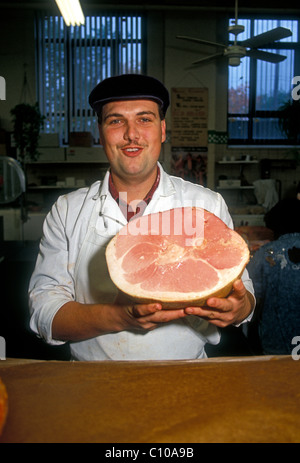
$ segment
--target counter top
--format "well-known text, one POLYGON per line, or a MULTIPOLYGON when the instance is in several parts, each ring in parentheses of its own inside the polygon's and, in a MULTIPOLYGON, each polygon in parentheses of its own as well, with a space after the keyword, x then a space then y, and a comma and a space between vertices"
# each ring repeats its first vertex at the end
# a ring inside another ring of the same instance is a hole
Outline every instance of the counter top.
POLYGON ((31 443, 46 442, 158 443, 245 442, 300 442, 300 395, 299 391, 300 377, 300 364, 289 356, 269 357, 215 358, 195 361, 135 362, 74 362, 10 359, 0 362, 0 376, 7 389, 9 401, 9 412, 0 442, 31 443))

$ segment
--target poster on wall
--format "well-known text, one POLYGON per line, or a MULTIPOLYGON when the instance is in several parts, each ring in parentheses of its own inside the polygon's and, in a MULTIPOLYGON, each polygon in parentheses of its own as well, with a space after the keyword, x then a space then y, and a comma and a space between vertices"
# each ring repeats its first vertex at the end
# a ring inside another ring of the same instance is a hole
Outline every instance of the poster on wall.
POLYGON ((171 163, 172 174, 193 182, 199 184, 206 186, 207 178, 208 125, 208 89, 204 88, 172 88, 171 93, 171 116, 172 120, 171 145, 172 158, 171 163))

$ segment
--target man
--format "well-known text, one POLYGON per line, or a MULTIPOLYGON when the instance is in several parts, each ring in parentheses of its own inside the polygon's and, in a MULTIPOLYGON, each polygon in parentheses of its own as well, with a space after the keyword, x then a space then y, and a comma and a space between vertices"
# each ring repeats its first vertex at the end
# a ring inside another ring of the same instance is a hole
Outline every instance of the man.
POLYGON ((134 304, 118 299, 118 291, 109 277, 105 259, 105 247, 114 234, 136 213, 145 214, 171 209, 174 204, 202 200, 205 208, 214 213, 232 227, 232 222, 223 199, 217 194, 200 186, 192 184, 166 174, 158 162, 161 146, 166 138, 165 114, 169 104, 169 95, 164 86, 154 78, 140 75, 124 75, 103 80, 92 92, 89 101, 98 116, 100 139, 110 164, 110 169, 102 181, 59 198, 46 219, 37 262, 30 284, 31 327, 40 336, 53 345, 69 341, 73 359, 81 360, 100 360, 191 359, 205 357, 205 342, 219 343, 218 327, 242 323, 252 313, 254 305, 253 287, 246 271, 242 280, 236 281, 233 293, 226 299, 211 298, 207 306, 202 308, 190 307, 163 311, 160 304, 134 304))

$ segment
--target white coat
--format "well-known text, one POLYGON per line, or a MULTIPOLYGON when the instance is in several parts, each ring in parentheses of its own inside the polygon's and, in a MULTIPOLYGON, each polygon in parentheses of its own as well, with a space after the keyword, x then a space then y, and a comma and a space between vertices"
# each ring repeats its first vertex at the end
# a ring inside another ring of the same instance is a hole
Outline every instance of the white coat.
MULTIPOLYGON (((30 323, 31 329, 48 343, 55 345, 63 343, 52 338, 52 321, 56 313, 64 303, 75 300, 82 303, 106 303, 113 302, 117 293, 117 289, 110 279, 105 261, 105 247, 109 241, 127 222, 115 200, 111 196, 108 186, 109 171, 103 181, 95 182, 91 187, 78 190, 58 198, 45 220, 42 239, 35 269, 30 282, 29 295, 31 318, 30 323)), ((217 344, 221 338, 217 328, 201 318, 194 316, 188 316, 183 319, 160 326, 154 330, 142 334, 134 331, 126 331, 102 335, 95 338, 79 342, 70 342, 70 348, 73 359, 90 361, 97 360, 153 360, 194 359, 206 357, 204 347, 207 342, 217 344)), ((198 206, 206 209, 222 219, 228 226, 232 227, 232 221, 225 203, 220 195, 208 189, 169 175, 158 164, 161 171, 160 183, 144 213, 147 214, 182 206, 198 206)), ((242 278, 247 289, 253 294, 253 286, 246 270, 242 278)))

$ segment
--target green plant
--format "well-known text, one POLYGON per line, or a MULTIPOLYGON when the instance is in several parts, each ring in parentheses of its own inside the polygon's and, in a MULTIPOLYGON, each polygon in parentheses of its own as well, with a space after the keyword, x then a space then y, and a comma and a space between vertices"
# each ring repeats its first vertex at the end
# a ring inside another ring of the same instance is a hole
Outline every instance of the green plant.
POLYGON ((37 160, 39 156, 39 153, 37 149, 39 140, 40 130, 43 126, 45 117, 40 112, 38 104, 33 105, 22 103, 17 105, 11 110, 11 114, 13 117, 13 133, 20 160, 24 163, 28 158, 31 160, 37 160))
POLYGON ((300 100, 290 100, 283 105, 278 109, 280 110, 279 121, 278 120, 280 130, 282 131, 293 144, 300 144, 300 100))

